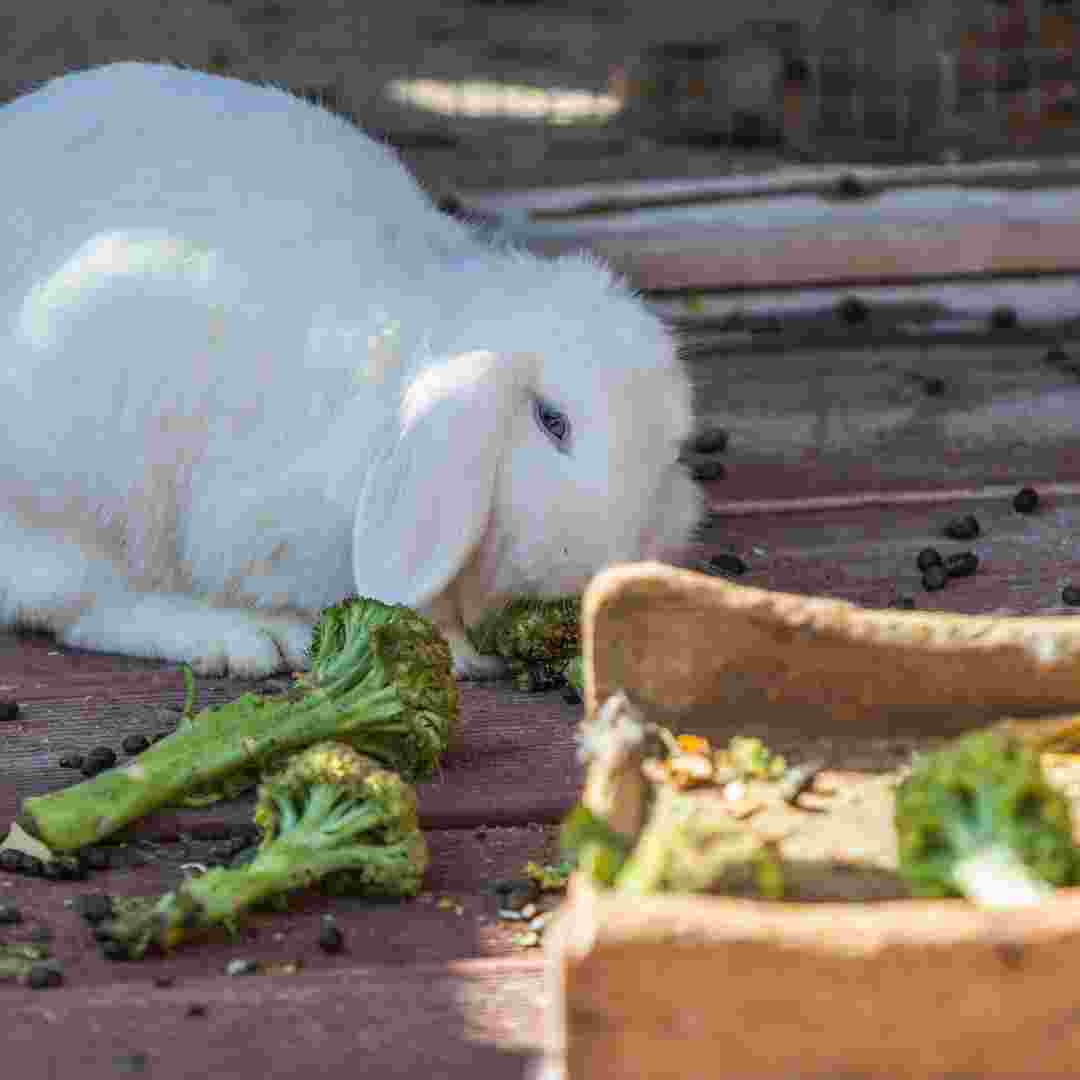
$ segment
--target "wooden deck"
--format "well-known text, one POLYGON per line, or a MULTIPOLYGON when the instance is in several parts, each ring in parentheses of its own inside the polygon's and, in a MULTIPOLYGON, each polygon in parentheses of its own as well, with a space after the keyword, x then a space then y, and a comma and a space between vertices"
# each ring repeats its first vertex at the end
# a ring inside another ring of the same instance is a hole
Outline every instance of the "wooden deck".
MULTIPOLYGON (((140 825, 133 847, 142 863, 103 871, 84 883, 55 883, 0 874, 0 901, 21 907, 24 923, 0 929, 0 941, 24 940, 46 927, 65 974, 64 987, 37 992, 0 982, 5 1074, 25 1080, 145 1073, 161 1080, 208 1076, 278 1078, 309 1070, 328 1076, 513 1078, 534 1075, 543 1052, 544 981, 540 951, 513 944, 520 926, 498 919, 492 882, 520 875, 526 860, 554 857, 555 826, 575 798, 581 775, 572 737, 580 711, 556 694, 525 695, 501 686, 466 686, 461 694, 466 735, 437 780, 421 786, 421 812, 434 857, 424 896, 404 905, 307 898, 286 912, 260 915, 237 941, 213 941, 140 963, 110 963, 94 948, 88 927, 65 902, 86 891, 132 894, 162 890, 224 838, 250 827, 250 801, 242 799, 197 811, 163 813, 140 825), (330 957, 315 946, 320 917, 332 910, 345 934, 346 950, 330 957), (264 974, 228 977, 224 966, 233 958, 257 959, 264 974)), ((1033 346, 1005 341, 1000 347, 934 354, 947 379, 945 395, 928 398, 904 375, 913 362, 901 351, 827 349, 752 359, 703 352, 695 358, 701 416, 733 429, 725 476, 706 485, 714 516, 687 562, 732 550, 748 563, 746 582, 770 588, 836 596, 883 607, 905 592, 921 607, 969 612, 1036 610, 1057 605, 1063 583, 1080 583, 1080 445, 1075 376, 1040 368, 1033 346), (932 595, 922 590, 913 560, 929 542, 947 552, 971 547, 981 557, 978 573, 932 595), (980 519, 983 535, 968 545, 941 539, 944 521, 968 512, 980 519), (1042 506, 1030 517, 1012 510, 1011 494, 1024 483, 1043 491, 1042 506)), ((0 725, 0 829, 13 817, 20 797, 71 782, 57 762, 62 753, 161 728, 154 708, 180 706, 183 684, 175 666, 62 650, 43 637, 0 637, 0 691, 23 704, 18 720, 0 725)), ((824 752, 837 767, 900 756, 911 748, 903 740, 810 745, 795 733, 777 733, 777 747, 797 760, 824 752)), ((200 680, 200 705, 243 692, 239 681, 200 680)), ((689 263, 677 262, 678 283, 689 263)))

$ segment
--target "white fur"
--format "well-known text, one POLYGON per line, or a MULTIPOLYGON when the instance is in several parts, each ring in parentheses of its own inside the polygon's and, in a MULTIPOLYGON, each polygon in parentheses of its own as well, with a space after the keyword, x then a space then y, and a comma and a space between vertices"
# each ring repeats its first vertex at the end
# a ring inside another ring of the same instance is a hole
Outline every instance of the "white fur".
POLYGON ((585 256, 548 261, 494 248, 434 209, 390 152, 329 113, 274 89, 166 66, 124 63, 66 76, 0 110, 1 389, 5 408, 0 467, 0 621, 48 629, 65 642, 90 648, 188 661, 204 672, 255 675, 301 664, 313 613, 350 592, 409 604, 430 614, 450 640, 459 674, 488 674, 493 666, 469 648, 463 628, 507 594, 573 592, 605 564, 646 556, 684 539, 700 513, 696 489, 674 459, 691 425, 690 388, 663 327, 603 268, 585 256), (566 451, 557 449, 533 415, 534 394, 566 413, 573 429, 566 451))

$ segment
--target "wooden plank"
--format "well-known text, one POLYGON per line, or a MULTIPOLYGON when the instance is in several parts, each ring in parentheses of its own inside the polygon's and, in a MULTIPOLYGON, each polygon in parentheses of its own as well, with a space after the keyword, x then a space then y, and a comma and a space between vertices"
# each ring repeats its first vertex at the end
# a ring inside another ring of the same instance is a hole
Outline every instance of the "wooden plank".
POLYGON ((593 579, 585 595, 582 614, 587 709, 592 711, 621 689, 653 718, 713 738, 733 727, 802 732, 806 738, 839 733, 851 738, 907 732, 940 735, 994 722, 1004 716, 1042 716, 1080 711, 1080 620, 1063 616, 1024 619, 913 611, 873 610, 841 600, 735 585, 653 562, 611 568, 593 579))
MULTIPOLYGON (((557 692, 534 695, 518 693, 505 686, 464 686, 460 695, 465 738, 446 758, 439 776, 419 787, 423 821, 429 827, 442 828, 558 822, 573 802, 581 780, 572 736, 581 707, 568 705, 557 692)), ((5 739, 0 748, 0 827, 5 829, 22 797, 63 787, 79 777, 57 765, 62 754, 104 744, 117 747, 125 733, 161 730, 151 713, 153 705, 178 706, 182 697, 178 670, 146 664, 144 670, 111 672, 109 658, 77 656, 78 671, 67 670, 67 652, 46 656, 50 667, 26 677, 22 667, 25 654, 28 668, 40 667, 43 654, 58 651, 51 643, 26 642, 0 652, 0 681, 24 704, 19 720, 5 726, 5 739)), ((151 833, 184 824, 249 823, 250 800, 236 800, 200 811, 156 815, 143 826, 151 833)), ((200 702, 237 695, 245 685, 221 680, 199 680, 200 702)))
POLYGON ((870 607, 889 607, 901 593, 910 596, 919 609, 983 615, 1003 607, 1022 615, 1060 607, 1062 586, 1070 581, 1080 584, 1080 496, 1043 494, 1037 513, 1023 516, 1012 508, 1012 487, 987 494, 958 492, 954 501, 943 501, 936 492, 908 493, 909 498, 883 496, 878 500, 793 498, 786 510, 776 503, 772 512, 726 513, 723 506, 715 511, 704 534, 702 554, 724 549, 741 555, 749 569, 739 580, 761 588, 844 599, 870 607), (925 591, 916 561, 919 551, 933 545, 944 555, 972 550, 981 560, 973 577, 951 579, 942 591, 925 591), (955 541, 943 536, 944 526, 955 517, 971 514, 980 523, 980 535, 972 541, 955 541))
MULTIPOLYGON (((116 963, 105 959, 93 942, 89 927, 68 904, 79 894, 104 892, 120 896, 156 896, 175 887, 194 866, 215 864, 220 854, 220 834, 176 837, 170 844, 136 844, 122 850, 133 865, 94 873, 84 882, 54 882, 0 871, 0 903, 14 905, 23 913, 22 923, 3 927, 3 942, 26 941, 39 931, 47 932, 52 956, 62 965, 67 987, 89 990, 113 983, 144 983, 160 975, 180 981, 223 974, 229 960, 238 956, 253 960, 266 972, 297 962, 304 972, 346 973, 358 965, 409 965, 446 963, 480 957, 531 956, 530 949, 514 944, 523 924, 499 918, 495 882, 523 877, 526 861, 549 861, 557 857, 557 829, 524 827, 426 831, 431 860, 419 898, 409 901, 378 901, 347 897, 325 897, 314 891, 294 895, 286 909, 252 913, 236 940, 223 933, 180 947, 167 956, 151 955, 138 962, 116 963), (321 917, 332 912, 344 937, 345 948, 340 954, 324 954, 316 945, 321 917)), ((19 989, 0 980, 0 1003, 5 993, 18 995, 19 989)), ((542 902, 548 907, 560 898, 552 895, 542 902)))
POLYGON ((1028 273, 1040 270, 1080 271, 1080 225, 1068 222, 1008 221, 967 223, 932 220, 916 223, 869 223, 855 227, 832 223, 781 228, 739 236, 724 228, 671 229, 625 238, 594 238, 589 245, 643 289, 718 289, 737 283, 742 288, 767 288, 781 284, 820 285, 842 280, 856 285, 860 279, 877 285, 890 278, 905 279, 923 274, 932 266, 934 274, 1028 273))
POLYGON ((1005 912, 980 911, 962 903, 905 901, 875 904, 781 904, 708 897, 599 897, 582 889, 577 891, 549 939, 553 999, 549 1043, 566 1046, 567 1080, 647 1078, 665 1080, 699 1075, 704 1061, 729 1076, 759 1080, 799 1077, 1066 1077, 1074 1075, 1080 1037, 1070 960, 1079 947, 1080 897, 1074 889, 1053 903, 1005 912))
POLYGON ((204 1076, 282 1080, 306 1073, 329 1077, 437 1076, 449 1080, 515 1080, 525 1076, 541 1043, 542 966, 537 959, 473 962, 400 968, 366 966, 291 975, 188 979, 163 990, 143 981, 47 991, 0 991, 4 1022, 1 1040, 7 1074, 25 1080, 53 1080, 64 1075, 89 1080, 114 1080, 118 1074, 145 1073, 161 1080, 184 1080, 204 1076))

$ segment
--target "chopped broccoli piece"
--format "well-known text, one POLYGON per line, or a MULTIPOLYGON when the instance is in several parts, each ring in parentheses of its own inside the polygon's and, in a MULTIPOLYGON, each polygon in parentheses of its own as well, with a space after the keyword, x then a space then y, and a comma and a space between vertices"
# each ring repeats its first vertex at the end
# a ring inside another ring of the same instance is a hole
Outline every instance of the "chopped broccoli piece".
POLYGON ((18 818, 24 829, 55 851, 71 851, 99 841, 155 809, 271 769, 292 753, 328 738, 342 741, 413 781, 433 775, 456 727, 458 700, 448 645, 431 623, 406 607, 354 598, 327 610, 316 629, 311 672, 283 696, 248 694, 228 704, 205 709, 133 761, 61 791, 23 800, 18 818))
POLYGON ((618 832, 602 817, 583 804, 578 804, 563 822, 560 833, 560 846, 570 862, 576 865, 583 875, 595 884, 607 887, 614 882, 628 855, 631 845, 627 838, 618 832))
POLYGON ((783 775, 787 767, 784 757, 773 753, 763 741, 756 737, 740 736, 736 735, 731 738, 726 751, 721 752, 722 763, 729 764, 742 779, 777 779, 783 775))
POLYGON ((569 877, 573 870, 573 862, 565 858, 556 865, 548 864, 542 864, 535 861, 527 862, 525 868, 525 876, 534 881, 541 892, 557 892, 565 890, 569 877))
POLYGON ((1069 802, 1046 779, 1038 753, 1004 731, 992 729, 971 733, 918 760, 909 776, 897 788, 895 810, 900 872, 915 895, 937 897, 963 895, 985 906, 1012 906, 1040 901, 1056 887, 1076 881, 1078 862, 1072 835, 1069 802))
POLYGON ((263 835, 253 860, 240 868, 216 868, 186 881, 154 903, 130 909, 101 927, 98 935, 111 956, 141 957, 152 945, 167 951, 191 936, 219 926, 235 929, 241 915, 257 905, 321 883, 328 891, 403 898, 418 893, 428 861, 427 847, 418 826, 415 791, 396 774, 343 743, 324 741, 291 758, 282 771, 260 783, 255 820, 263 835))
POLYGON ((698 893, 707 892, 741 893, 779 899, 784 893, 783 867, 775 850, 752 833, 734 823, 725 812, 717 810, 714 803, 665 785, 658 785, 651 814, 633 850, 612 882, 616 890, 634 895, 668 892, 698 893))
POLYGON ((565 667, 580 651, 580 600, 576 597, 549 599, 519 596, 502 608, 494 611, 468 631, 472 643, 481 653, 494 654, 506 660, 513 680, 519 689, 536 692, 564 685, 566 681, 565 667))

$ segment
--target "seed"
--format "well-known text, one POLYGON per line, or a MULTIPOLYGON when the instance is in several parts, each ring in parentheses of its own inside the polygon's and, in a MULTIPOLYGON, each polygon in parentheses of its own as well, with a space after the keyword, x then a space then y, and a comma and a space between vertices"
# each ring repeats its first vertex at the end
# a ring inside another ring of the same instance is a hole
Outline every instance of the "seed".
POLYGON ((848 296, 837 305, 837 313, 842 321, 850 325, 855 325, 865 322, 869 314, 869 307, 863 300, 856 296, 848 296))
POLYGON ((1063 604, 1070 606, 1080 606, 1080 588, 1073 585, 1068 585, 1063 588, 1061 596, 1063 604))
POLYGON ((142 752, 148 748, 150 744, 149 739, 144 735, 135 733, 125 736, 121 743, 121 747, 125 754, 133 756, 142 752))
POLYGON ((1018 324, 1018 317, 1015 309, 1006 305, 1001 305, 994 308, 991 313, 990 318, 990 324, 993 329, 1000 330, 1014 329, 1018 324))
POLYGON ((0 722, 14 721, 18 716, 20 708, 19 704, 13 699, 4 698, 0 700, 0 722))
POLYGON ((866 197, 869 193, 869 189, 863 180, 856 174, 847 173, 842 175, 835 180, 832 186, 832 192, 835 197, 851 199, 866 197))
POLYGON ((61 880, 72 881, 84 880, 90 875, 84 860, 78 856, 58 856, 56 860, 60 863, 61 871, 61 880))
POLYGON ((97 925, 113 915, 113 904, 109 895, 101 893, 95 894, 83 894, 76 899, 76 910, 86 922, 92 925, 97 925))
POLYGON ((948 574, 943 565, 936 565, 928 568, 922 575, 922 582, 923 586, 926 591, 936 591, 944 588, 948 578, 948 574))
POLYGON ((934 548, 928 547, 921 550, 918 555, 916 561, 917 566, 920 571, 924 572, 932 566, 942 565, 943 561, 941 554, 934 548))
POLYGON ((948 555, 943 566, 950 577, 965 577, 973 575, 978 567, 979 561, 975 553, 969 551, 948 555))
POLYGON ((28 986, 33 989, 46 989, 61 985, 63 981, 62 971, 52 962, 32 964, 26 977, 28 986))
POLYGON ((704 459, 696 459, 690 463, 690 471, 694 479, 700 482, 709 482, 722 479, 726 476, 726 468, 722 462, 704 459))
POLYGON ((62 768, 79 770, 83 767, 85 760, 84 756, 79 753, 71 753, 63 756, 59 760, 59 764, 62 768))
POLYGON ((129 949, 125 943, 109 938, 101 942, 101 952, 108 959, 115 962, 121 962, 130 959, 129 949))
POLYGON ((185 1015, 189 1017, 202 1017, 206 1015, 207 1009, 203 1003, 195 1002, 191 1002, 186 1006, 185 1015))
POLYGON ((27 876, 43 876, 44 864, 38 857, 25 853, 21 853, 21 872, 27 876))
POLYGON ((1013 503, 1014 509, 1019 513, 1030 514, 1038 507, 1039 497, 1035 489, 1028 487, 1024 487, 1014 496, 1013 503))
POLYGON ((86 757, 81 770, 84 775, 89 778, 115 765, 117 758, 115 751, 108 747, 100 746, 92 749, 86 757))
POLYGON ((721 553, 708 559, 706 564, 707 568, 706 572, 729 576, 740 576, 746 572, 747 566, 741 558, 731 553, 721 553))
POLYGON ((5 925, 13 925, 22 921, 22 915, 18 908, 13 905, 7 904, 0 904, 0 924, 5 925))
POLYGON ((258 970, 258 964, 255 960, 238 958, 229 961, 224 972, 230 976, 239 976, 255 974, 258 970))
POLYGON ((0 870, 10 873, 18 873, 22 872, 22 853, 12 849, 0 850, 0 870))
POLYGON ((1070 359, 1069 355, 1060 345, 1056 345, 1047 351, 1043 358, 1045 363, 1051 366, 1061 368, 1067 368, 1070 364, 1070 359))
POLYGON ((518 911, 536 899, 539 891, 537 883, 532 878, 522 878, 518 879, 506 879, 494 882, 491 887, 500 908, 518 911))
POLYGON ((110 859, 108 850, 98 847, 91 847, 83 850, 83 855, 87 864, 91 869, 98 870, 103 870, 109 867, 110 859))
POLYGON ((973 515, 964 515, 948 522, 944 528, 944 534, 951 539, 961 541, 972 540, 979 536, 981 531, 978 521, 973 515))
POLYGON ((328 918, 324 918, 320 926, 318 937, 318 945, 322 951, 328 954, 334 954, 340 952, 343 946, 343 935, 334 921, 328 918))
POLYGON ((727 430, 721 427, 712 427, 703 429, 689 439, 686 445, 688 450, 697 454, 708 455, 722 452, 727 448, 729 437, 727 430))

